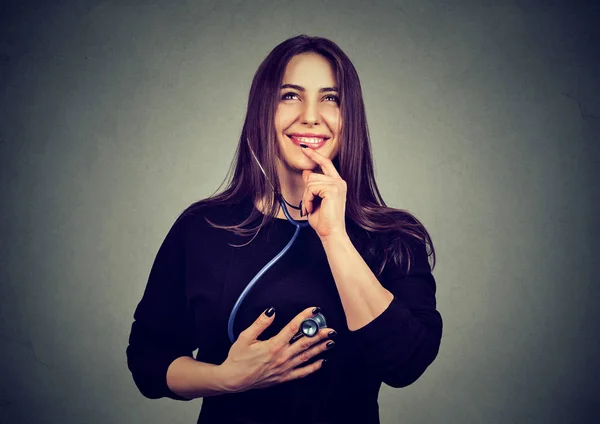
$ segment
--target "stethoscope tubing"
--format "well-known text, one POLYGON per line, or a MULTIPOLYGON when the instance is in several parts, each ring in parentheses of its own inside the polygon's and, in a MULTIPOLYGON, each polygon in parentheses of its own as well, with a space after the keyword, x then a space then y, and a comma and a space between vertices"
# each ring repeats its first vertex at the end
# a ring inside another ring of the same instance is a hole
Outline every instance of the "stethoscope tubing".
POLYGON ((228 335, 231 343, 233 344, 236 339, 233 330, 234 321, 238 311, 245 298, 255 285, 260 278, 288 251, 295 241, 301 229, 310 225, 307 221, 302 222, 294 220, 289 213, 284 202, 280 198, 279 202, 288 221, 296 227, 295 231, 292 237, 285 247, 259 271, 249 283, 238 298, 230 314, 228 322, 228 335))

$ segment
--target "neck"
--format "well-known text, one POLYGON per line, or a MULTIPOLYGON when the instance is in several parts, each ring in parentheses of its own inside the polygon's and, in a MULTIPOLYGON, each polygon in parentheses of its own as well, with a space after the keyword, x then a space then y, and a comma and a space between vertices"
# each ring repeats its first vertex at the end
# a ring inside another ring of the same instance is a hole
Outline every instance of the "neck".
MULTIPOLYGON (((279 180, 281 193, 286 201, 295 206, 298 207, 303 197, 305 188, 302 176, 302 170, 290 169, 280 165, 279 180)), ((300 212, 292 208, 299 216, 300 212)))
MULTIPOLYGON (((289 204, 299 207, 299 206, 304 194, 304 183, 302 177, 302 170, 290 169, 278 162, 278 173, 280 185, 280 190, 283 197, 289 204)), ((300 215, 300 211, 291 207, 286 204, 288 212, 293 219, 298 220, 302 220, 307 219, 306 216, 302 217, 300 215)), ((269 200, 273 201, 273 194, 271 193, 256 206, 264 213, 269 200)), ((284 213, 278 203, 278 208, 276 217, 282 219, 287 219, 284 213)))

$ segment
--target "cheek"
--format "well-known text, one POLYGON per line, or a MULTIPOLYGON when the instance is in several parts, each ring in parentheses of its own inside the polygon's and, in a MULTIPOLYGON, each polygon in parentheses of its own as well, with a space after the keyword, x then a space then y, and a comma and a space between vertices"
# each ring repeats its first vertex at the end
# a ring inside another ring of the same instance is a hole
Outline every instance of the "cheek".
POLYGON ((339 109, 334 110, 330 110, 326 111, 322 115, 331 131, 333 131, 337 137, 341 129, 341 125, 342 121, 341 116, 339 109))
POLYGON ((281 132, 287 129, 294 121, 297 113, 292 106, 286 105, 280 105, 277 110, 275 117, 275 124, 277 132, 281 132))

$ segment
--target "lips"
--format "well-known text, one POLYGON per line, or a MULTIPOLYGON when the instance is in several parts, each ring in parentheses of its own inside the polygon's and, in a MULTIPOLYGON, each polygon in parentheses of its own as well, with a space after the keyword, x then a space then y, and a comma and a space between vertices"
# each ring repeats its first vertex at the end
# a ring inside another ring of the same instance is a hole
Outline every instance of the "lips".
POLYGON ((286 136, 289 137, 293 143, 297 145, 304 144, 308 146, 313 149, 317 149, 323 146, 327 141, 330 138, 326 136, 307 134, 290 134, 286 136))

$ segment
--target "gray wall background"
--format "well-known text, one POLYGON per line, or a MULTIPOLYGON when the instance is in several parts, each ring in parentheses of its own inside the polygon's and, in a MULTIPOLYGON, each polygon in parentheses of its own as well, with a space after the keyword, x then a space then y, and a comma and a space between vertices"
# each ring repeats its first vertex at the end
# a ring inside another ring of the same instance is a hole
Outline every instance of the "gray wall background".
POLYGON ((126 367, 125 353, 133 312, 142 294, 155 253, 175 218, 189 204, 212 193, 220 185, 230 164, 241 129, 250 82, 259 63, 276 44, 300 32, 332 38, 351 57, 361 76, 372 138, 377 177, 387 203, 414 212, 430 229, 438 254, 438 304, 446 325, 439 357, 420 380, 406 389, 383 388, 379 398, 382 423, 582 423, 600 419, 598 374, 599 280, 595 270, 599 255, 600 63, 598 2, 524 1, 264 1, 64 1, 1 3, 0 162, 0 333, 1 347, 0 423, 193 423, 202 401, 145 400, 138 392, 126 367))

